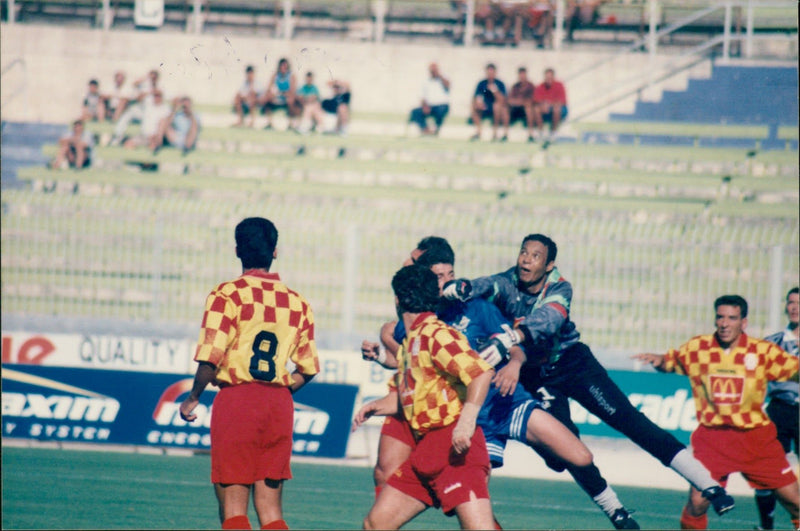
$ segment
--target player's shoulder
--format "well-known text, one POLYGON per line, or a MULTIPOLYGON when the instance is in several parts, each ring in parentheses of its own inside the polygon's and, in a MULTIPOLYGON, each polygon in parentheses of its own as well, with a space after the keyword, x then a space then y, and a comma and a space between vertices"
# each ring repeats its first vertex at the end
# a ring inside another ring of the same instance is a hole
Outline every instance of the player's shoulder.
POLYGON ((784 331, 779 331, 764 337, 764 340, 775 344, 778 345, 783 341, 784 335, 784 331))

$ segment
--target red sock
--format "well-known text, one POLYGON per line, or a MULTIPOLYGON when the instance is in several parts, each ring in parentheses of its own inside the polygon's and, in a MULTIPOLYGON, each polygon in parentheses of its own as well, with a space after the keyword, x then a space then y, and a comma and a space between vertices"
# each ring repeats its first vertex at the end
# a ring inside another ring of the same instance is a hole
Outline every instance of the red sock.
POLYGON ((500 524, 496 518, 495 516, 494 518, 494 529, 497 530, 503 530, 502 526, 500 524))
POLYGON ((248 517, 245 515, 239 515, 228 518, 222 522, 222 529, 252 529, 248 517))
POLYGON ((794 529, 800 529, 800 519, 792 519, 793 530, 794 529))
POLYGON ((375 499, 377 499, 383 487, 384 486, 376 486, 374 487, 375 493, 375 499))
POLYGON ((686 505, 681 513, 680 523, 681 529, 688 529, 703 530, 708 528, 708 518, 706 513, 701 516, 693 516, 689 514, 686 505))
POLYGON ((261 526, 261 530, 288 530, 289 528, 287 523, 283 519, 279 519, 268 523, 261 526))

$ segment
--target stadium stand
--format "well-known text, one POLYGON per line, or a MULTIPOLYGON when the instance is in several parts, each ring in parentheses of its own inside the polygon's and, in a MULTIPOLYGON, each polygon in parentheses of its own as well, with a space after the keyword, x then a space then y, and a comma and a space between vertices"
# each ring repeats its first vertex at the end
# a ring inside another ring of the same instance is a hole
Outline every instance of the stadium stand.
POLYGON ((55 124, 17 123, 1 122, 0 127, 2 132, 0 136, 0 156, 2 163, 0 170, 2 177, 2 189, 23 187, 30 184, 18 179, 17 174, 20 168, 29 166, 40 167, 46 164, 49 159, 41 150, 44 145, 54 145, 65 131, 66 126, 55 124))
MULTIPOLYGON (((755 331, 765 328, 772 270, 784 285, 795 281, 798 268, 797 185, 797 134, 792 125, 774 126, 760 121, 721 124, 635 117, 602 124, 568 123, 578 135, 543 149, 523 143, 468 143, 454 116, 439 139, 408 137, 402 100, 419 81, 406 79, 436 51, 456 65, 468 54, 479 68, 497 50, 339 43, 367 32, 368 2, 311 2, 295 1, 294 35, 309 35, 325 24, 330 41, 320 41, 312 58, 313 45, 263 39, 280 26, 274 2, 209 2, 205 28, 211 31, 250 26, 259 38, 238 38, 236 47, 205 35, 191 36, 191 45, 204 54, 187 55, 183 39, 161 32, 115 32, 83 31, 79 54, 103 45, 88 65, 106 75, 122 64, 134 73, 158 64, 129 52, 146 38, 163 54, 165 88, 183 75, 196 91, 204 126, 197 150, 185 156, 166 148, 158 153, 101 146, 95 150, 94 167, 80 172, 56 172, 39 165, 17 170, 27 189, 3 191, 3 314, 35 318, 47 316, 195 326, 202 298, 215 281, 231 275, 229 230, 244 212, 269 215, 283 230, 280 269, 315 305, 323 346, 338 347, 370 334, 393 313, 386 284, 403 253, 423 235, 434 233, 449 237, 457 246, 460 273, 471 276, 504 269, 512 263, 520 237, 535 230, 550 233, 559 243, 561 268, 579 288, 574 311, 586 339, 601 351, 668 347, 696 331, 693 326, 707 317, 708 301, 721 291, 740 290, 752 300, 755 331), (267 48, 271 59, 284 55, 302 59, 322 73, 327 66, 352 74, 355 89, 353 121, 347 137, 231 128, 229 74, 228 67, 242 57, 262 58, 267 48), (783 147, 769 151, 764 143, 774 130, 783 147), (344 262, 356 260, 358 275, 347 278, 344 262), (258 16, 232 10, 233 4, 260 10, 258 16), (661 138, 689 138, 668 146, 661 138)), ((56 27, 47 31, 26 22, 9 34, 19 39, 3 41, 5 51, 28 61, 19 77, 77 75, 42 59, 56 49, 42 44, 49 36, 56 42, 77 42, 79 34, 56 27)), ((411 1, 388 2, 386 36, 432 32, 447 33, 449 2, 433 2, 417 11, 411 1), (418 26, 416 12, 440 25, 418 26)), ((578 84, 569 97, 585 97, 601 77, 614 81, 620 67, 610 66, 578 84)), ((530 57, 526 50, 503 50, 497 61, 508 71, 530 57)), ((468 68, 454 74, 454 85, 469 99, 474 82, 468 68)), ((5 133, 29 126, 4 123, 4 163, 21 139, 7 142, 5 133)), ((571 55, 576 71, 597 60, 597 52, 571 55)), ((129 3, 119 2, 114 22, 124 28, 129 3)), ((31 112, 45 113, 46 98, 32 93, 31 112)), ((42 159, 54 153, 54 141, 41 137, 42 159)), ((88 127, 102 138, 110 134, 110 125, 93 123, 88 127)), ((622 69, 639 68, 647 62, 633 55, 622 69)), ((536 61, 556 61, 556 52, 543 51, 536 61)), ((166 20, 182 20, 169 1, 166 20)), ((20 19, 34 21, 32 4, 28 12, 20 19)), ((728 71, 716 67, 712 80, 728 71)))

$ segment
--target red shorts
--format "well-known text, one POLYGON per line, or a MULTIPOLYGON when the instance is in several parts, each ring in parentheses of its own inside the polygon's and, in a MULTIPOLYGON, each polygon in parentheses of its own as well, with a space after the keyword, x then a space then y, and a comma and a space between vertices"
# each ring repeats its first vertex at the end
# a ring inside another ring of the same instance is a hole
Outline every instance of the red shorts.
POLYGON ((409 424, 401 412, 397 414, 385 417, 385 419, 381 429, 381 436, 388 436, 398 440, 413 448, 417 445, 413 435, 409 424))
POLYGON ((465 454, 457 455, 452 448, 452 433, 455 427, 455 423, 446 427, 429 432, 420 439, 411 455, 389 479, 387 484, 416 499, 428 506, 440 506, 447 515, 458 506, 469 501, 472 494, 479 499, 488 499, 489 458, 482 430, 478 427, 471 440, 471 446, 465 454))
POLYGON ((731 473, 740 472, 752 488, 768 490, 780 488, 798 481, 778 439, 774 423, 766 426, 747 430, 741 430, 729 427, 708 427, 701 425, 692 434, 691 440, 694 456, 706 466, 715 480, 724 486, 731 473))
POLYGON ((294 408, 291 394, 288 388, 257 383, 247 383, 222 388, 214 400, 210 430, 211 440, 211 482, 226 484, 251 484, 268 478, 274 480, 291 479, 290 460, 292 451, 293 419, 294 408))

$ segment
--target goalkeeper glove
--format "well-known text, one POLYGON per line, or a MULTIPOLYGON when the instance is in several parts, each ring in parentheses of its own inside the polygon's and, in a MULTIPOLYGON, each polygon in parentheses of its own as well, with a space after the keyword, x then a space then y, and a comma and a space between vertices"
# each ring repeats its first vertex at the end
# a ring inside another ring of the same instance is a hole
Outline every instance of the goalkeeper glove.
POLYGON ((472 290, 471 282, 467 279, 462 278, 462 279, 451 280, 444 284, 442 291, 442 297, 452 300, 458 300, 463 302, 469 299, 469 296, 472 290))
POLYGON ((452 436, 452 444, 457 453, 462 453, 469 449, 471 442, 471 438, 475 432, 477 419, 480 409, 479 405, 469 402, 465 402, 463 406, 461 414, 453 431, 452 436))
POLYGON ((520 343, 524 340, 524 336, 522 332, 512 328, 507 324, 500 325, 505 332, 492 335, 491 337, 499 340, 507 350, 512 348, 515 345, 520 343))
POLYGON ((509 357, 509 353, 503 342, 496 337, 493 336, 486 344, 486 346, 479 352, 479 356, 491 366, 495 367, 509 357))

